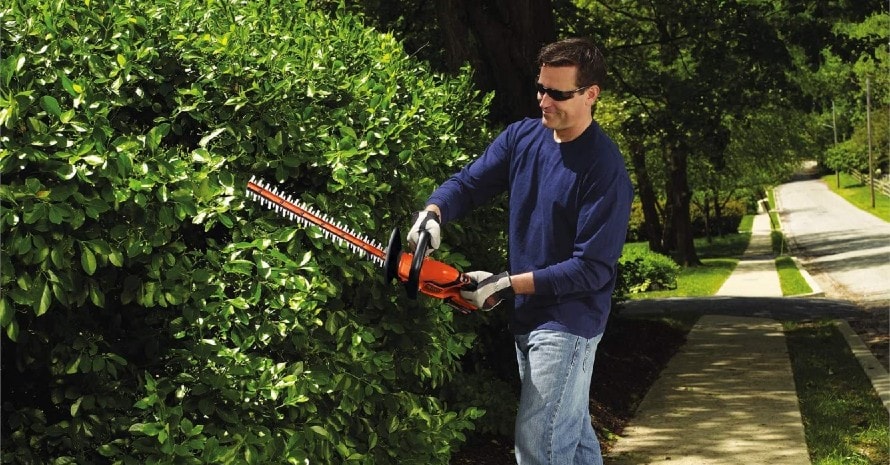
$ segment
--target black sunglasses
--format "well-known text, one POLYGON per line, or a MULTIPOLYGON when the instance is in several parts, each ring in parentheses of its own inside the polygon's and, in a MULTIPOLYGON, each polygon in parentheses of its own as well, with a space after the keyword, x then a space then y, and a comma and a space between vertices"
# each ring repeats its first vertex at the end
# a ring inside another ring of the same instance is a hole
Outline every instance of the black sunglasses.
POLYGON ((565 91, 547 88, 540 83, 536 83, 536 89, 538 94, 541 95, 545 94, 556 101, 565 101, 571 99, 578 93, 592 86, 593 84, 577 88, 573 90, 565 91))

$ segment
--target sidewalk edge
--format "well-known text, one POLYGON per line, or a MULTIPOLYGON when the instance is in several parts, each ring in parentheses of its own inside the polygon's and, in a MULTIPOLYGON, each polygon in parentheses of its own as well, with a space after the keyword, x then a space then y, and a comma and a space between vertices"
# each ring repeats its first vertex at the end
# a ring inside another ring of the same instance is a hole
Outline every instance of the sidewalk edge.
POLYGON ((847 322, 843 320, 835 320, 835 325, 846 340, 852 352, 860 364, 886 409, 890 412, 890 375, 885 367, 881 364, 847 322))
POLYGON ((812 276, 805 268, 802 261, 796 256, 791 256, 792 259, 801 275, 810 287, 812 292, 805 295, 808 297, 821 297, 825 295, 825 292, 812 276))

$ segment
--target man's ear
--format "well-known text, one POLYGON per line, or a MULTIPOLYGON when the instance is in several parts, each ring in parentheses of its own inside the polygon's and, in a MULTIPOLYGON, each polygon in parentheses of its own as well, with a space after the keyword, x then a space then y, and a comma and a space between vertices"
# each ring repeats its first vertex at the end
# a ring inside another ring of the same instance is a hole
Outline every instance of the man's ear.
POLYGON ((590 101, 591 105, 595 104, 602 89, 597 85, 591 85, 586 91, 586 96, 590 101))

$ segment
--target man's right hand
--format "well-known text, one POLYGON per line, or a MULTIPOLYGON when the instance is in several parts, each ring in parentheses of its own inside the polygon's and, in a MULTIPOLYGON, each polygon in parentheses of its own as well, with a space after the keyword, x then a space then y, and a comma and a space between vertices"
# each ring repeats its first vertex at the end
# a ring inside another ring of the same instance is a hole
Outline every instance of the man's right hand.
POLYGON ((410 250, 415 250, 418 242, 420 233, 424 231, 428 232, 430 236, 430 241, 426 253, 428 255, 438 248, 441 243, 440 220, 439 215, 433 211, 428 210, 418 212, 416 221, 407 234, 407 239, 410 250))

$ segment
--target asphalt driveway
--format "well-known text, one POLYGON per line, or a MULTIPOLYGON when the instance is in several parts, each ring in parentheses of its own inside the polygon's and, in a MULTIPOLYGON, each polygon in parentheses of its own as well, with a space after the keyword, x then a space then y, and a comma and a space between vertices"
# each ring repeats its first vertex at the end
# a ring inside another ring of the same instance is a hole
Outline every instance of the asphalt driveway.
POLYGON ((866 307, 876 307, 890 308, 890 224, 869 213, 855 207, 833 192, 820 179, 802 179, 778 186, 775 190, 775 198, 783 232, 791 244, 793 254, 799 258, 806 269, 823 289, 827 297, 849 300, 866 307))

